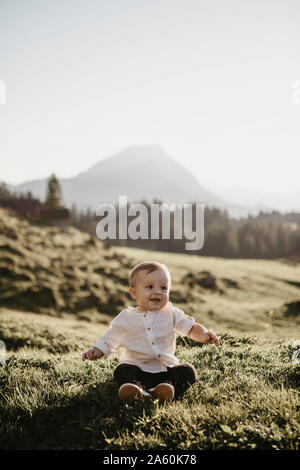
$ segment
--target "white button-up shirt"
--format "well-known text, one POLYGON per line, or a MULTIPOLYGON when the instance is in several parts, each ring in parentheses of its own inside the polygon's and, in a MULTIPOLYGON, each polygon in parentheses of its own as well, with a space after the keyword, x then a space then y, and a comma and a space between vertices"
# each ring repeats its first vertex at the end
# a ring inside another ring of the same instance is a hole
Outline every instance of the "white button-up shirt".
POLYGON ((162 309, 153 311, 142 312, 135 308, 130 306, 123 310, 113 319, 107 332, 93 345, 101 350, 107 358, 110 354, 117 352, 121 347, 124 348, 120 357, 120 363, 130 363, 138 366, 143 370, 149 372, 156 372, 167 371, 167 366, 171 367, 180 363, 175 356, 176 342, 176 333, 185 336, 189 333, 195 322, 194 318, 187 315, 180 309, 172 306, 171 302, 168 302, 162 309))

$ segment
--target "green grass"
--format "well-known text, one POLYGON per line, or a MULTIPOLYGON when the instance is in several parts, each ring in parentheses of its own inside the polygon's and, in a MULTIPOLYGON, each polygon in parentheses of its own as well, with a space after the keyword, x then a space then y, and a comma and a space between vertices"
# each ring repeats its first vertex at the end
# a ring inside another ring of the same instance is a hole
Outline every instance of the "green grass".
MULTIPOLYGON (((167 450, 180 449, 282 449, 299 450, 300 421, 299 384, 300 366, 291 362, 293 340, 300 339, 300 265, 289 265, 279 261, 249 260, 233 260, 139 250, 127 248, 114 248, 113 256, 105 261, 108 272, 103 274, 108 294, 122 287, 125 300, 125 280, 130 268, 137 262, 149 259, 161 261, 169 267, 172 277, 171 302, 208 328, 214 328, 221 341, 221 348, 194 342, 187 338, 177 337, 177 356, 180 362, 191 362, 197 370, 197 381, 181 399, 168 404, 160 404, 156 401, 125 404, 118 399, 118 386, 112 381, 114 368, 119 364, 117 355, 95 362, 81 362, 81 354, 105 332, 111 317, 108 312, 90 308, 72 314, 61 309, 50 314, 17 311, 12 308, 0 307, 0 337, 7 346, 6 364, 0 367, 0 449, 163 449, 167 450), (208 271, 214 276, 217 288, 213 290, 197 285, 190 287, 187 279, 198 279, 201 271, 208 271), (115 252, 121 261, 112 281, 110 268, 117 260, 115 252)), ((93 256, 94 262, 101 262, 102 251, 96 246, 93 256)), ((84 252, 81 247, 77 254, 84 266, 89 263, 84 257, 84 252)), ((64 278, 67 288, 69 280, 64 278)))
POLYGON ((177 356, 181 362, 191 362, 197 370, 198 380, 186 393, 182 399, 168 404, 160 404, 156 401, 125 404, 118 399, 118 388, 112 379, 114 369, 118 363, 118 355, 113 355, 106 360, 81 362, 81 353, 107 329, 107 325, 69 318, 53 318, 43 315, 18 312, 1 309, 0 314, 0 337, 5 338, 8 350, 6 364, 0 368, 0 449, 169 449, 299 449, 300 420, 298 391, 300 366, 291 362, 291 340, 243 333, 237 334, 227 333, 223 327, 216 329, 222 345, 219 351, 215 346, 197 343, 187 338, 177 337, 177 356))
POLYGON ((0 449, 183 449, 299 449, 299 365, 291 363, 292 341, 300 338, 300 264, 292 265, 279 261, 227 259, 104 246, 100 241, 74 229, 64 234, 57 228, 32 224, 0 209, 0 267, 1 275, 0 304, 0 339, 5 341, 7 352, 5 365, 0 366, 0 449), (181 399, 164 405, 155 401, 126 404, 119 401, 117 384, 112 381, 114 368, 119 364, 117 355, 95 362, 82 362, 81 354, 103 334, 113 316, 129 304, 134 304, 128 293, 128 275, 134 264, 146 260, 157 260, 169 266, 172 278, 171 302, 208 328, 214 328, 221 341, 221 348, 196 343, 189 339, 177 337, 177 356, 181 362, 191 362, 195 367, 199 378, 181 399), (214 289, 199 282, 204 271, 210 273, 214 289))

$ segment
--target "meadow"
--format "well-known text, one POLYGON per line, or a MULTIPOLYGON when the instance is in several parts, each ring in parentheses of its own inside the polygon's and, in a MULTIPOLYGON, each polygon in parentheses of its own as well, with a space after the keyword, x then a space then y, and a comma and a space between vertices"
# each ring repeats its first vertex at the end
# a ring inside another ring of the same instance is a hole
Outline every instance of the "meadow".
POLYGON ((9 307, 2 304, 0 311, 0 338, 5 342, 7 350, 5 365, 0 366, 0 449, 116 449, 251 450, 256 449, 287 450, 299 450, 300 421, 299 410, 299 385, 300 365, 292 362, 292 342, 300 338, 300 265, 282 261, 235 260, 170 253, 154 252, 119 247, 112 250, 117 256, 135 262, 147 259, 158 260, 168 265, 172 275, 171 301, 208 328, 214 329, 220 338, 222 348, 194 342, 186 337, 177 337, 177 356, 180 361, 193 363, 197 371, 198 380, 181 399, 164 405, 155 400, 124 403, 118 399, 118 388, 112 379, 113 370, 118 363, 118 355, 114 354, 105 360, 81 362, 81 354, 106 330, 113 315, 106 312, 88 310, 79 314, 61 311, 56 315, 9 307))

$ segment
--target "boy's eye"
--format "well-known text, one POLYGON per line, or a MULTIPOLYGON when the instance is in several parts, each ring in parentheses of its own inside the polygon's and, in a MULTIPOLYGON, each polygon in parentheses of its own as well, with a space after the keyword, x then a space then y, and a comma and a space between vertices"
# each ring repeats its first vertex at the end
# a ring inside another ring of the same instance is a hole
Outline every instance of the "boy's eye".
MULTIPOLYGON (((147 285, 146 288, 153 288, 153 285, 147 285)), ((163 290, 167 290, 167 287, 165 286, 161 286, 163 290)))

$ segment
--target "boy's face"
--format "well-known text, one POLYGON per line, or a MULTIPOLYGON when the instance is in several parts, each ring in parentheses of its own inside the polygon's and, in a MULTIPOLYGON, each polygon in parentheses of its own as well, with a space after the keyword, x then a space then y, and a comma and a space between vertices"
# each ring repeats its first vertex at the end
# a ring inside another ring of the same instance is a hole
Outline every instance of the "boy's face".
POLYGON ((135 287, 130 288, 129 291, 132 298, 136 300, 140 309, 147 311, 161 310, 166 305, 169 299, 169 288, 170 288, 168 275, 164 271, 159 269, 147 274, 146 270, 141 270, 136 274, 135 287))

